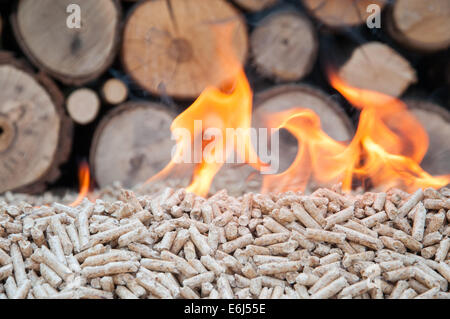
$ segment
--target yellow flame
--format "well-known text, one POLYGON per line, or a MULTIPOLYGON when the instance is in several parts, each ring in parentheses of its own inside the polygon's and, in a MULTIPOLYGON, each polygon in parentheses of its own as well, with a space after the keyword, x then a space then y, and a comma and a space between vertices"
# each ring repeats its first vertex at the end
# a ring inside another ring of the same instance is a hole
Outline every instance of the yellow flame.
POLYGON ((263 192, 274 191, 303 190, 311 179, 320 183, 331 183, 342 182, 343 189, 350 190, 355 180, 362 184, 369 181, 372 186, 384 189, 395 186, 403 188, 409 191, 413 191, 419 187, 441 187, 447 185, 450 181, 450 175, 432 176, 423 170, 419 164, 428 150, 428 138, 427 134, 421 125, 407 109, 406 105, 398 99, 376 92, 352 87, 345 83, 332 72, 329 77, 332 86, 342 94, 348 101, 361 110, 360 119, 356 133, 351 142, 346 145, 332 139, 321 129, 320 120, 312 111, 306 109, 294 108, 287 111, 266 115, 270 127, 286 129, 297 138, 299 150, 293 164, 283 173, 265 177, 263 184, 263 192))

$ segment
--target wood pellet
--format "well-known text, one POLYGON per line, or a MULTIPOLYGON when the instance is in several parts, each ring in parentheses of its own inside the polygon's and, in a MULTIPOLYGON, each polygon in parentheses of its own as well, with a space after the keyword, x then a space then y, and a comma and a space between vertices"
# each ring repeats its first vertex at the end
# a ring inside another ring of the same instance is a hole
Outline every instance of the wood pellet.
POLYGON ((0 283, 2 298, 17 299, 152 299, 156 298, 219 299, 351 299, 448 299, 450 276, 450 189, 420 189, 411 195, 396 189, 381 193, 345 194, 335 187, 331 189, 321 188, 309 196, 296 191, 279 194, 246 194, 238 198, 227 195, 225 190, 205 199, 181 189, 167 189, 156 195, 140 195, 120 189, 92 202, 86 199, 77 207, 70 207, 58 202, 48 206, 34 207, 24 201, 27 197, 0 197, 0 283))

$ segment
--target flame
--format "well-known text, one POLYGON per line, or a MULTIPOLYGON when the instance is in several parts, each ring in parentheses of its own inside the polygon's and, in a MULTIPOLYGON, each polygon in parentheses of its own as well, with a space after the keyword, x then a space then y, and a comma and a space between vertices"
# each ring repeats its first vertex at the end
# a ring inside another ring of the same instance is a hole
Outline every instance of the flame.
POLYGON ((345 83, 333 73, 329 73, 329 77, 331 85, 338 91, 353 105, 361 111, 358 127, 354 138, 347 144, 336 141, 330 137, 321 129, 320 120, 316 114, 309 109, 295 108, 283 112, 267 115, 268 126, 280 129, 285 127, 298 141, 299 149, 295 159, 291 166, 283 173, 264 177, 263 192, 273 191, 304 190, 311 179, 319 183, 333 183, 342 182, 343 190, 350 190, 356 181, 362 184, 369 183, 372 187, 383 189, 398 187, 411 191, 425 187, 442 187, 450 183, 450 175, 432 176, 422 169, 419 164, 425 155, 428 148, 428 138, 427 134, 421 125, 407 109, 406 105, 398 99, 377 92, 354 88, 345 83))
POLYGON ((68 206, 75 207, 81 204, 84 198, 85 198, 89 195, 90 187, 90 171, 88 163, 84 160, 80 165, 78 173, 79 185, 79 193, 75 201, 70 204, 68 206))
MULTIPOLYGON (((298 140, 299 149, 295 159, 291 166, 281 174, 265 175, 263 179, 262 192, 276 192, 305 190, 309 182, 324 183, 328 185, 341 182, 344 190, 351 190, 355 184, 381 189, 397 187, 412 191, 420 187, 441 187, 450 183, 450 175, 432 176, 423 170, 419 165, 428 150, 428 136, 423 128, 400 100, 377 92, 354 88, 344 82, 332 71, 329 75, 330 84, 352 104, 361 111, 359 124, 354 138, 348 143, 335 141, 322 130, 319 117, 310 109, 297 107, 282 112, 266 114, 266 121, 268 128, 278 129, 285 128, 298 140)), ((217 45, 217 56, 228 81, 219 85, 206 88, 194 103, 174 120, 170 128, 177 144, 170 163, 161 171, 147 181, 147 183, 166 178, 180 170, 181 164, 187 156, 195 165, 191 183, 186 190, 202 196, 207 195, 214 176, 218 173, 226 159, 233 153, 244 162, 261 171, 268 167, 258 157, 252 146, 250 131, 252 112, 252 92, 244 71, 228 45, 231 41, 233 28, 226 26, 216 27, 217 39, 224 39, 217 45), (225 137, 228 128, 240 129, 234 136, 221 143, 207 134, 208 130, 214 128, 225 137), (242 147, 230 150, 226 145, 238 141, 242 147), (201 151, 201 155, 191 155, 192 149, 201 151), (183 129, 189 134, 179 134, 179 129, 183 129), (196 121, 201 121, 201 126, 196 125, 196 121), (208 156, 203 154, 207 150, 208 156)))
POLYGON ((252 92, 244 71, 239 63, 235 59, 230 47, 224 44, 231 43, 234 27, 229 24, 222 26, 215 26, 218 38, 226 39, 217 48, 217 56, 228 81, 221 83, 220 88, 212 86, 206 88, 194 103, 174 120, 171 126, 171 130, 176 139, 176 148, 171 161, 161 172, 149 179, 147 183, 166 177, 175 171, 177 165, 186 156, 196 163, 191 184, 187 187, 187 191, 206 196, 214 177, 229 157, 234 155, 257 169, 262 170, 265 164, 260 161, 252 147, 250 134, 252 110, 252 92), (236 133, 232 138, 223 143, 207 134, 210 129, 218 130, 222 137, 226 137, 228 129, 236 129, 236 133), (228 142, 242 147, 231 149, 227 147, 228 142), (188 130, 189 134, 177 134, 178 129, 188 130), (197 153, 191 156, 192 146, 197 153), (201 121, 201 128, 199 123, 195 121, 201 121))

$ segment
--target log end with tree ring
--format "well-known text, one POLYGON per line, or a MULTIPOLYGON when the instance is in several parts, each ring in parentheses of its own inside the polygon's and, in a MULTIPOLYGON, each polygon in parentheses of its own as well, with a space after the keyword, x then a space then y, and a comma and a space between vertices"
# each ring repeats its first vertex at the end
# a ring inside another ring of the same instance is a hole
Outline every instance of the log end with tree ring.
POLYGON ((349 59, 339 68, 338 75, 342 79, 348 84, 354 87, 380 92, 389 95, 397 97, 403 94, 410 84, 415 83, 417 79, 416 71, 412 67, 409 62, 398 53, 388 46, 379 42, 368 42, 356 48, 349 59))
POLYGON ((257 11, 259 11, 270 7, 276 4, 279 0, 234 0, 235 3, 244 9, 252 12, 257 11))
POLYGON ((428 135, 429 141, 429 145, 427 153, 421 163, 422 168, 431 174, 435 175, 450 174, 450 112, 441 106, 425 100, 414 98, 409 98, 404 101, 407 105, 409 109, 423 126, 428 135))
POLYGON ((388 20, 388 31, 392 37, 405 46, 414 49, 421 51, 433 51, 445 49, 450 46, 450 0, 429 0, 425 1, 419 0, 397 0, 389 11, 388 20))
POLYGON ((296 81, 307 75, 312 69, 316 59, 318 43, 314 29, 308 18, 293 11, 285 11, 270 15, 261 21, 252 34, 250 39, 253 61, 259 71, 262 75, 282 81, 296 81))
POLYGON ((2 115, 0 115, 0 153, 1 153, 9 149, 16 135, 16 127, 6 116, 2 115))
POLYGON ((0 58, 0 81, 2 85, 0 96, 0 193, 7 191, 36 192, 44 188, 46 182, 53 181, 59 176, 59 166, 69 155, 71 126, 65 117, 62 107, 62 101, 63 97, 51 80, 42 75, 34 75, 24 70, 22 65, 19 61, 7 58, 3 54, 0 58))
POLYGON ((248 49, 248 42, 246 25, 238 11, 231 5, 223 0, 170 0, 157 0, 138 3, 130 15, 125 26, 122 53, 122 59, 124 66, 128 73, 142 88, 154 94, 173 96, 179 98, 195 98, 208 86, 218 86, 230 76, 223 68, 222 56, 230 54, 229 49, 240 64, 244 64, 248 49), (232 43, 224 43, 221 32, 226 29, 232 31, 232 43))
POLYGON ((80 85, 98 77, 112 63, 117 51, 119 39, 120 12, 117 0, 77 0, 76 3, 80 9, 81 22, 78 29, 76 25, 68 25, 71 13, 67 11, 68 6, 75 2, 71 0, 60 0, 56 2, 52 0, 21 0, 17 5, 16 11, 12 17, 13 28, 19 44, 27 56, 37 67, 41 68, 54 77, 65 83, 80 85))
POLYGON ((175 143, 171 138, 170 126, 176 115, 160 104, 141 102, 128 102, 112 110, 100 123, 95 133, 90 154, 90 162, 96 181, 100 187, 110 186, 117 181, 121 182, 124 187, 132 187, 146 181, 164 168, 171 161, 171 152, 175 143))
POLYGON ((382 9, 388 0, 302 0, 303 4, 313 16, 323 23, 331 27, 344 27, 355 26, 363 24, 372 13, 371 11, 367 12, 368 5, 375 4, 382 9))

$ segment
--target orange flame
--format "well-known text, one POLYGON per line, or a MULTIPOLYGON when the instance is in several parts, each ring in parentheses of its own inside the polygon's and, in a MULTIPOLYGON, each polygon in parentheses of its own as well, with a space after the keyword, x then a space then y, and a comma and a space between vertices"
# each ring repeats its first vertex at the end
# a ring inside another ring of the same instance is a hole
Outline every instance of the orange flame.
MULTIPOLYGON (((238 158, 258 169, 262 169, 265 165, 258 158, 252 146, 250 133, 252 109, 252 92, 244 71, 235 59, 233 54, 228 46, 223 44, 217 47, 217 54, 228 82, 222 84, 222 90, 212 86, 206 88, 194 103, 184 112, 175 119, 171 126, 171 130, 176 139, 177 145, 171 162, 159 173, 146 182, 151 182, 165 177, 174 172, 176 165, 186 157, 193 160, 196 164, 191 185, 186 190, 206 197, 214 177, 229 157, 234 154, 238 158), (227 129, 236 129, 235 133, 231 140, 227 139, 225 143, 215 139, 215 136, 208 136, 208 130, 215 129, 224 138, 227 134, 227 129), (241 147, 230 150, 227 146, 228 142, 241 147), (177 129, 183 129, 190 134, 178 134, 177 129), (192 145, 196 153, 191 156, 192 145), (201 126, 197 121, 201 121, 201 126)), ((228 25, 217 27, 218 37, 226 40, 222 43, 231 43, 233 29, 228 25)))
POLYGON ((304 189, 311 178, 320 183, 331 183, 342 182, 343 189, 350 190, 355 180, 361 183, 369 181, 372 186, 384 189, 391 187, 401 187, 411 192, 420 187, 441 187, 447 185, 450 181, 450 175, 446 175, 433 177, 422 169, 419 164, 425 155, 428 148, 428 136, 421 125, 407 109, 406 105, 399 100, 377 92, 355 88, 346 84, 333 73, 329 76, 332 86, 342 94, 348 101, 361 110, 359 125, 353 139, 348 145, 334 140, 321 129, 320 120, 315 113, 307 109, 295 108, 286 111, 268 115, 267 121, 271 127, 286 129, 297 138, 299 146, 297 155, 292 165, 283 173, 276 175, 266 176, 263 183, 263 191, 282 191, 304 189))
POLYGON ((88 196, 90 189, 90 171, 89 166, 87 162, 83 161, 80 165, 78 174, 79 182, 79 193, 75 201, 70 204, 68 206, 75 207, 82 203, 83 199, 88 196))

